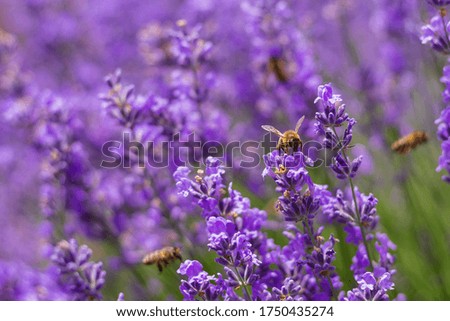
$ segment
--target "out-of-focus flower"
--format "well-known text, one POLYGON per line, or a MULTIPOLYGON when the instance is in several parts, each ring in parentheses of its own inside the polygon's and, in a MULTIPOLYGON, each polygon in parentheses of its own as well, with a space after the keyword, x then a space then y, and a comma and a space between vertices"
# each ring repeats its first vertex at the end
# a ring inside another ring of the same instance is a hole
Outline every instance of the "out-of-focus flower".
POLYGON ((66 300, 70 299, 66 292, 61 289, 55 278, 54 274, 50 271, 40 271, 36 268, 32 267, 20 262, 12 262, 0 261, 0 300, 5 301, 17 301, 28 300, 32 301, 41 300, 66 300))
POLYGON ((441 15, 437 15, 431 18, 430 23, 422 27, 422 34, 420 38, 423 44, 428 44, 435 50, 442 53, 446 54, 450 54, 450 40, 448 35, 450 28, 450 22, 446 22, 441 15))
MULTIPOLYGON (((439 163, 436 171, 446 170, 450 174, 450 105, 448 105, 450 102, 450 66, 446 65, 443 70, 443 75, 441 78, 441 82, 445 84, 445 88, 442 95, 444 103, 446 103, 447 107, 443 109, 439 118, 435 122, 437 125, 437 134, 438 138, 442 141, 441 145, 442 153, 439 159, 439 163)), ((450 182, 450 176, 447 174, 442 177, 442 179, 447 182, 450 182)))
POLYGON ((447 6, 450 2, 449 0, 427 0, 429 3, 437 7, 442 7, 447 6))
POLYGON ((307 106, 313 98, 315 89, 320 80, 310 48, 309 42, 297 20, 297 16, 303 13, 297 8, 295 2, 275 0, 259 0, 242 2, 241 7, 246 16, 247 24, 245 29, 251 42, 251 70, 259 91, 255 102, 258 113, 258 118, 275 119, 279 111, 279 106, 283 104, 283 113, 287 115, 287 119, 297 119, 303 115, 311 115, 307 106))
MULTIPOLYGON (((422 34, 421 39, 423 44, 430 43, 432 48, 439 52, 449 55, 450 53, 450 40, 449 35, 450 25, 450 21, 447 21, 447 11, 444 7, 450 3, 444 0, 430 0, 429 3, 440 8, 440 13, 432 18, 429 24, 422 27, 422 34)), ((447 61, 447 65, 443 69, 443 75, 440 80, 445 86, 442 96, 443 98, 443 102, 447 105, 441 113, 439 118, 434 122, 438 125, 437 134, 438 138, 442 141, 441 146, 442 153, 439 160, 437 171, 445 170, 450 173, 449 138, 450 136, 450 88, 450 82, 449 78, 450 68, 447 61)), ((447 182, 450 182, 450 175, 442 175, 442 179, 447 182)))
MULTIPOLYGON (((270 123, 287 130, 300 115, 312 119, 316 110, 312 107, 320 78, 334 79, 355 107, 362 130, 379 143, 390 129, 402 131, 410 125, 405 114, 417 101, 415 67, 422 58, 412 40, 419 12, 416 0, 390 1, 369 1, 362 7, 351 1, 308 2, 285 0, 221 1, 204 0, 122 1, 27 0, 22 2, 7 0, 0 33, 0 180, 7 182, 0 190, 0 205, 8 214, 0 216, 1 233, 0 296, 6 299, 100 299, 105 277, 102 264, 91 261, 91 251, 70 238, 78 236, 101 243, 112 254, 103 262, 117 273, 117 279, 133 275, 128 289, 114 289, 104 297, 123 300, 124 296, 141 299, 170 294, 171 288, 159 280, 169 275, 165 272, 156 278, 151 269, 141 271, 137 265, 146 253, 165 247, 180 247, 186 259, 177 271, 182 277, 180 290, 185 300, 336 300, 340 291, 352 281, 342 282, 335 264, 341 247, 355 249, 350 268, 359 286, 340 298, 389 299, 395 246, 384 233, 377 233, 377 199, 371 194, 362 194, 352 182, 362 171, 362 156, 351 147, 356 121, 348 115, 342 100, 328 84, 318 87, 316 132, 323 140, 323 148, 331 150, 331 168, 340 185, 335 194, 327 186, 315 184, 326 175, 320 168, 308 169, 314 163, 300 151, 289 155, 275 151, 264 155, 264 174, 276 182, 271 189, 261 182, 260 168, 237 168, 241 159, 228 149, 237 140, 260 138, 260 123, 270 123), (163 160, 171 156, 172 146, 195 137, 202 147, 191 154, 181 146, 180 159, 170 159, 166 167, 147 163, 149 154, 163 160), (105 141, 124 143, 115 155, 124 162, 112 169, 99 163, 105 141), (328 233, 327 224, 339 222, 348 236, 343 241, 328 233), (207 158, 206 149, 212 145, 233 168, 226 170, 217 158, 207 158), (107 88, 102 88, 101 76, 119 66, 135 86, 123 81, 120 69, 105 78, 107 88), (252 208, 247 193, 265 194, 268 198, 255 201, 265 208, 252 208), (184 161, 189 156, 194 168, 205 162, 206 168, 191 175, 184 161), (275 189, 277 218, 269 219, 267 213, 275 189), (198 261, 208 249, 217 264, 198 261), (48 270, 41 270, 49 256, 50 248, 54 265, 48 270), (9 244, 23 244, 24 240, 33 245, 17 251, 9 244), (128 151, 124 139, 130 138, 133 145, 128 151), (233 175, 233 182, 226 181, 226 173, 233 175), (152 147, 141 153, 140 145, 152 147), (102 103, 95 98, 100 90, 102 103), (40 226, 32 232, 35 222, 40 226)), ((446 0, 428 0, 441 16, 424 29, 423 41, 444 52, 450 51, 445 12, 446 0)), ((445 110, 438 121, 438 134, 443 142, 439 169, 450 169, 449 118, 445 110)), ((302 127, 302 137, 314 137, 313 121, 302 127)))
POLYGON ((85 245, 79 246, 76 240, 72 239, 69 241, 62 241, 56 245, 51 259, 58 269, 60 283, 67 293, 75 300, 97 300, 103 298, 100 291, 104 284, 106 275, 101 262, 97 263, 90 261, 92 251, 85 245))
MULTIPOLYGON (((441 156, 439 158, 439 165, 437 168, 438 171, 445 169, 449 174, 450 172, 450 140, 446 140, 441 144, 442 152, 441 156)), ((449 175, 445 175, 441 178, 446 182, 450 183, 450 177, 449 175)))

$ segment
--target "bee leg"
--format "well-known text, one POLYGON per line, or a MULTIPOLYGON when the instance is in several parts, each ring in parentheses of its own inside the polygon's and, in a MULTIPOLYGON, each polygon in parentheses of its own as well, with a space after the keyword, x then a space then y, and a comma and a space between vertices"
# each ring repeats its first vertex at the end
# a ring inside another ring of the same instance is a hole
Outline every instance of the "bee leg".
POLYGON ((182 256, 178 254, 175 254, 175 258, 179 259, 181 263, 182 259, 182 256))
POLYGON ((283 143, 282 142, 281 137, 278 141, 276 148, 278 149, 279 155, 281 155, 281 151, 283 150, 284 151, 283 143))
POLYGON ((157 265, 159 272, 162 272, 163 268, 162 264, 160 263, 162 262, 158 262, 157 265))

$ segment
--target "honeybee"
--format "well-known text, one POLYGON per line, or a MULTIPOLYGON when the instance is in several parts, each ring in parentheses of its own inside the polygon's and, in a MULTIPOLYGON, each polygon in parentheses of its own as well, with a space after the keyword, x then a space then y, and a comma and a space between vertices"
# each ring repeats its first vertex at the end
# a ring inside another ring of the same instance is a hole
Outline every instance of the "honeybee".
POLYGON ((289 149, 292 149, 293 152, 297 152, 300 148, 301 151, 303 146, 302 141, 298 133, 299 130, 306 116, 302 116, 297 122, 294 130, 288 130, 282 133, 277 129, 270 125, 262 125, 262 128, 267 131, 275 134, 280 137, 277 146, 277 148, 281 154, 281 150, 286 153, 289 153, 289 149))
POLYGON ((271 71, 276 77, 279 82, 283 83, 287 83, 289 79, 289 76, 286 70, 287 69, 286 62, 286 61, 279 57, 273 56, 272 55, 269 59, 268 66, 269 71, 271 71))
POLYGON ((428 139, 428 137, 426 133, 422 131, 414 131, 409 134, 403 137, 402 137, 393 143, 392 142, 391 148, 394 152, 395 151, 400 154, 406 154, 408 153, 419 145, 425 143, 428 139))
POLYGON ((150 253, 145 256, 142 260, 142 263, 148 265, 156 264, 160 272, 162 272, 163 268, 167 266, 171 262, 175 261, 177 259, 182 260, 181 252, 180 248, 176 247, 168 246, 150 253))

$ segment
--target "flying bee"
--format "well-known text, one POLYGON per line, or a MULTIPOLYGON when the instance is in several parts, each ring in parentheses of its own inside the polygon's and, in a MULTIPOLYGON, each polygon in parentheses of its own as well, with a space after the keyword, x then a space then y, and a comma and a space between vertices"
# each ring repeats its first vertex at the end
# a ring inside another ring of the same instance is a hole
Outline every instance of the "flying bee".
POLYGON ((277 149, 278 149, 280 153, 282 149, 284 153, 289 153, 289 149, 292 149, 293 152, 297 152, 300 148, 301 151, 303 146, 302 141, 298 133, 299 130, 304 120, 305 116, 302 116, 297 122, 294 130, 288 130, 282 133, 277 129, 272 126, 268 125, 263 125, 262 128, 267 131, 275 134, 280 137, 277 145, 277 149))
POLYGON ((154 251, 148 254, 142 259, 142 263, 148 265, 156 264, 160 272, 162 272, 163 268, 169 264, 177 259, 182 260, 181 252, 180 248, 176 247, 169 246, 163 248, 159 250, 154 251))
POLYGON ((393 143, 392 142, 391 149, 394 151, 400 154, 406 154, 408 153, 419 145, 424 143, 427 142, 428 138, 427 134, 425 132, 421 131, 414 131, 409 134, 403 137, 402 137, 393 143))

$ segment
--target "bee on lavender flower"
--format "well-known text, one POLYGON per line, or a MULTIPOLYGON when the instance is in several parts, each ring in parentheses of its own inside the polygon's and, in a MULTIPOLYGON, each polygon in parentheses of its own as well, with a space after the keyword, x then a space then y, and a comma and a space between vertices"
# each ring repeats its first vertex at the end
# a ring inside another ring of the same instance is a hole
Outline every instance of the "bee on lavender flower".
POLYGON ((163 248, 159 250, 154 251, 148 254, 142 259, 142 263, 148 265, 156 264, 160 272, 162 272, 163 268, 169 264, 177 259, 182 260, 181 252, 180 248, 176 247, 169 246, 163 248))
POLYGON ((302 116, 297 122, 294 130, 288 130, 282 133, 274 127, 270 125, 262 125, 262 128, 267 131, 275 134, 280 137, 277 146, 277 148, 281 154, 281 150, 289 155, 289 150, 292 150, 292 152, 296 152, 300 149, 301 151, 303 146, 302 141, 298 133, 299 130, 306 116, 302 116))

